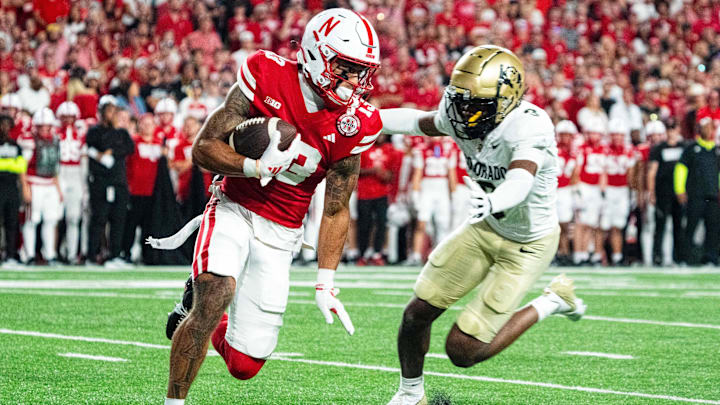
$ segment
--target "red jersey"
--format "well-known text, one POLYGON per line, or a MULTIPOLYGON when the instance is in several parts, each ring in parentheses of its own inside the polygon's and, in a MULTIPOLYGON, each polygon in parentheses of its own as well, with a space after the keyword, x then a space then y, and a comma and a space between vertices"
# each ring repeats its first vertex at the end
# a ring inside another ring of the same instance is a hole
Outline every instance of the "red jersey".
MULTIPOLYGON (((171 153, 172 157, 172 161, 187 161, 192 159, 192 144, 185 136, 181 136, 178 143, 175 148, 174 152, 171 153)), ((177 193, 177 197, 178 201, 184 201, 188 198, 190 190, 190 183, 192 176, 192 168, 178 174, 177 193)))
POLYGON ((451 148, 446 143, 433 139, 413 151, 414 157, 413 168, 423 168, 423 179, 428 178, 448 178, 449 170, 455 168, 455 162, 453 159, 451 148))
POLYGON ((558 176, 558 188, 567 187, 570 183, 572 175, 577 166, 578 162, 576 154, 568 147, 562 147, 558 146, 559 173, 558 176))
POLYGON ((325 176, 328 169, 336 162, 348 157, 359 154, 371 148, 383 127, 378 110, 363 100, 357 100, 347 108, 317 110, 309 99, 303 94, 302 85, 308 93, 313 91, 300 73, 296 62, 285 59, 269 51, 258 51, 246 59, 238 73, 238 85, 252 105, 249 117, 263 116, 280 118, 294 125, 301 136, 297 155, 287 171, 279 174, 265 187, 261 187, 259 180, 254 178, 225 177, 222 184, 222 190, 229 198, 253 212, 271 221, 290 228, 300 228, 316 186, 325 176))
MULTIPOLYGON (((374 174, 360 174, 358 181, 358 199, 367 200, 380 198, 388 195, 389 189, 389 183, 385 182, 379 177, 374 174)), ((392 151, 385 147, 388 143, 381 145, 373 145, 373 147, 361 154, 361 169, 367 169, 375 167, 387 170, 391 170, 392 151)))
POLYGON ((619 187, 628 186, 628 171, 636 164, 638 156, 634 147, 630 145, 611 145, 608 149, 608 153, 606 157, 605 166, 605 170, 607 174, 608 182, 608 186, 615 186, 619 187))
POLYGON ((578 155, 578 164, 580 165, 581 169, 579 177, 580 182, 592 185, 599 185, 600 181, 600 176, 604 171, 607 152, 607 148, 602 144, 593 145, 586 143, 580 147, 580 151, 578 155))
POLYGON ((85 135, 80 133, 77 129, 75 125, 69 125, 59 130, 60 136, 60 164, 76 166, 80 164, 83 154, 85 154, 85 135))
POLYGON ((162 155, 162 139, 154 137, 149 141, 144 141, 138 134, 132 137, 135 144, 135 150, 133 154, 127 157, 127 178, 129 191, 131 195, 140 196, 152 196, 153 190, 157 174, 158 161, 162 155))
POLYGON ((649 160, 649 156, 651 147, 653 147, 647 142, 645 142, 638 145, 637 144, 636 150, 638 154, 638 157, 641 161, 646 162, 649 160))
POLYGON ((467 169, 467 162, 466 158, 464 154, 454 142, 452 142, 452 152, 453 156, 452 159, 455 163, 456 177, 458 184, 463 184, 463 177, 468 176, 467 169))

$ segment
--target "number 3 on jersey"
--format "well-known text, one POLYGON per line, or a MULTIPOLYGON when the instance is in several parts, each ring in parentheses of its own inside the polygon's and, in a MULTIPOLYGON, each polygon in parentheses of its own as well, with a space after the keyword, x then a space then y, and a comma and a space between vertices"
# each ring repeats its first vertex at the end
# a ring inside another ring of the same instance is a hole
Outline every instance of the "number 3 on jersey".
POLYGON ((319 151, 301 140, 299 140, 297 155, 291 165, 286 171, 281 173, 276 176, 277 180, 290 185, 296 186, 310 176, 315 172, 322 157, 319 151))

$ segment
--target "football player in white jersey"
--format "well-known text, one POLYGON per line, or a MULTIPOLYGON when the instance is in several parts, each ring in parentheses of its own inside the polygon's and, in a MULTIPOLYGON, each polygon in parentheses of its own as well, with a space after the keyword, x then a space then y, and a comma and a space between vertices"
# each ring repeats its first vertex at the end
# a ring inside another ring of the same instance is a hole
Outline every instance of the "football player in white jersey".
POLYGON ((573 282, 563 275, 557 276, 540 296, 521 309, 516 309, 526 293, 547 269, 557 250, 560 231, 555 207, 558 163, 554 127, 548 115, 540 108, 523 100, 525 72, 520 61, 510 50, 494 46, 479 46, 466 53, 456 64, 438 110, 428 113, 406 109, 394 109, 381 112, 385 133, 422 133, 432 136, 450 135, 467 157, 469 178, 463 179, 471 190, 473 208, 469 220, 445 239, 431 254, 415 285, 415 295, 405 309, 398 337, 398 349, 402 375, 400 388, 389 403, 407 405, 426 404, 422 373, 424 357, 428 350, 432 322, 450 306, 479 286, 477 294, 462 311, 446 339, 446 352, 455 366, 469 367, 492 357, 511 344, 531 326, 552 314, 563 314, 576 321, 584 314, 585 305, 575 296, 573 282))

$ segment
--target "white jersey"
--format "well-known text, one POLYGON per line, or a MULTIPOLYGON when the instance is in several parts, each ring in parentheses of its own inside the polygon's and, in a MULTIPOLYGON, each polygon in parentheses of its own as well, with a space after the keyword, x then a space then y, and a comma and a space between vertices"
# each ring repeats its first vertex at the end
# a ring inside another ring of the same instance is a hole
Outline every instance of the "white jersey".
POLYGON ((523 202, 501 213, 496 213, 485 220, 492 229, 503 237, 518 242, 527 242, 539 239, 555 230, 558 225, 556 202, 558 163, 558 154, 553 123, 545 111, 531 103, 523 100, 482 142, 478 139, 470 140, 458 138, 444 108, 445 98, 443 98, 435 124, 440 131, 451 136, 466 156, 469 175, 489 193, 499 186, 504 180, 511 160, 526 159, 527 152, 537 148, 544 152, 544 160, 539 163, 532 189, 523 202))

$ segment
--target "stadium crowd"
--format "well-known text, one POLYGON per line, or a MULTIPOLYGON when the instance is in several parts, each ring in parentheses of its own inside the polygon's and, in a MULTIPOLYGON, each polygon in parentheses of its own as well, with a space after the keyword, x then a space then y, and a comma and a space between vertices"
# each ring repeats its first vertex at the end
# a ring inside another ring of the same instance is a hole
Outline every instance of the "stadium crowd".
MULTIPOLYGON (((183 262, 191 255, 164 256, 136 247, 149 234, 165 236, 202 211, 212 176, 192 164, 189 149, 207 114, 219 105, 236 79, 237 66, 257 49, 268 49, 292 60, 306 21, 319 9, 338 6, 352 8, 370 18, 381 38, 382 66, 375 77, 371 103, 381 108, 408 106, 429 110, 437 108, 454 63, 469 46, 491 43, 512 49, 524 62, 528 87, 525 99, 547 110, 557 125, 560 159, 558 211, 563 233, 557 264, 717 263, 719 246, 715 232, 695 234, 701 217, 711 230, 719 220, 716 141, 720 121, 720 1, 460 0, 266 0, 177 0, 159 1, 137 0, 5 0, 0 11, 0 180, 6 261, 53 262, 59 257, 73 264, 81 259, 123 268, 130 260, 150 264, 183 262), (39 224, 42 249, 34 241, 39 224), (695 243, 697 238, 705 241, 702 253, 695 243)), ((430 247, 466 218, 468 191, 462 181, 467 169, 463 155, 450 140, 395 135, 382 138, 364 154, 355 207, 356 221, 345 255, 359 264, 420 263, 430 247)), ((316 238, 321 209, 314 203, 307 219, 306 240, 316 238)), ((299 260, 313 260, 313 252, 304 250, 299 260)))

